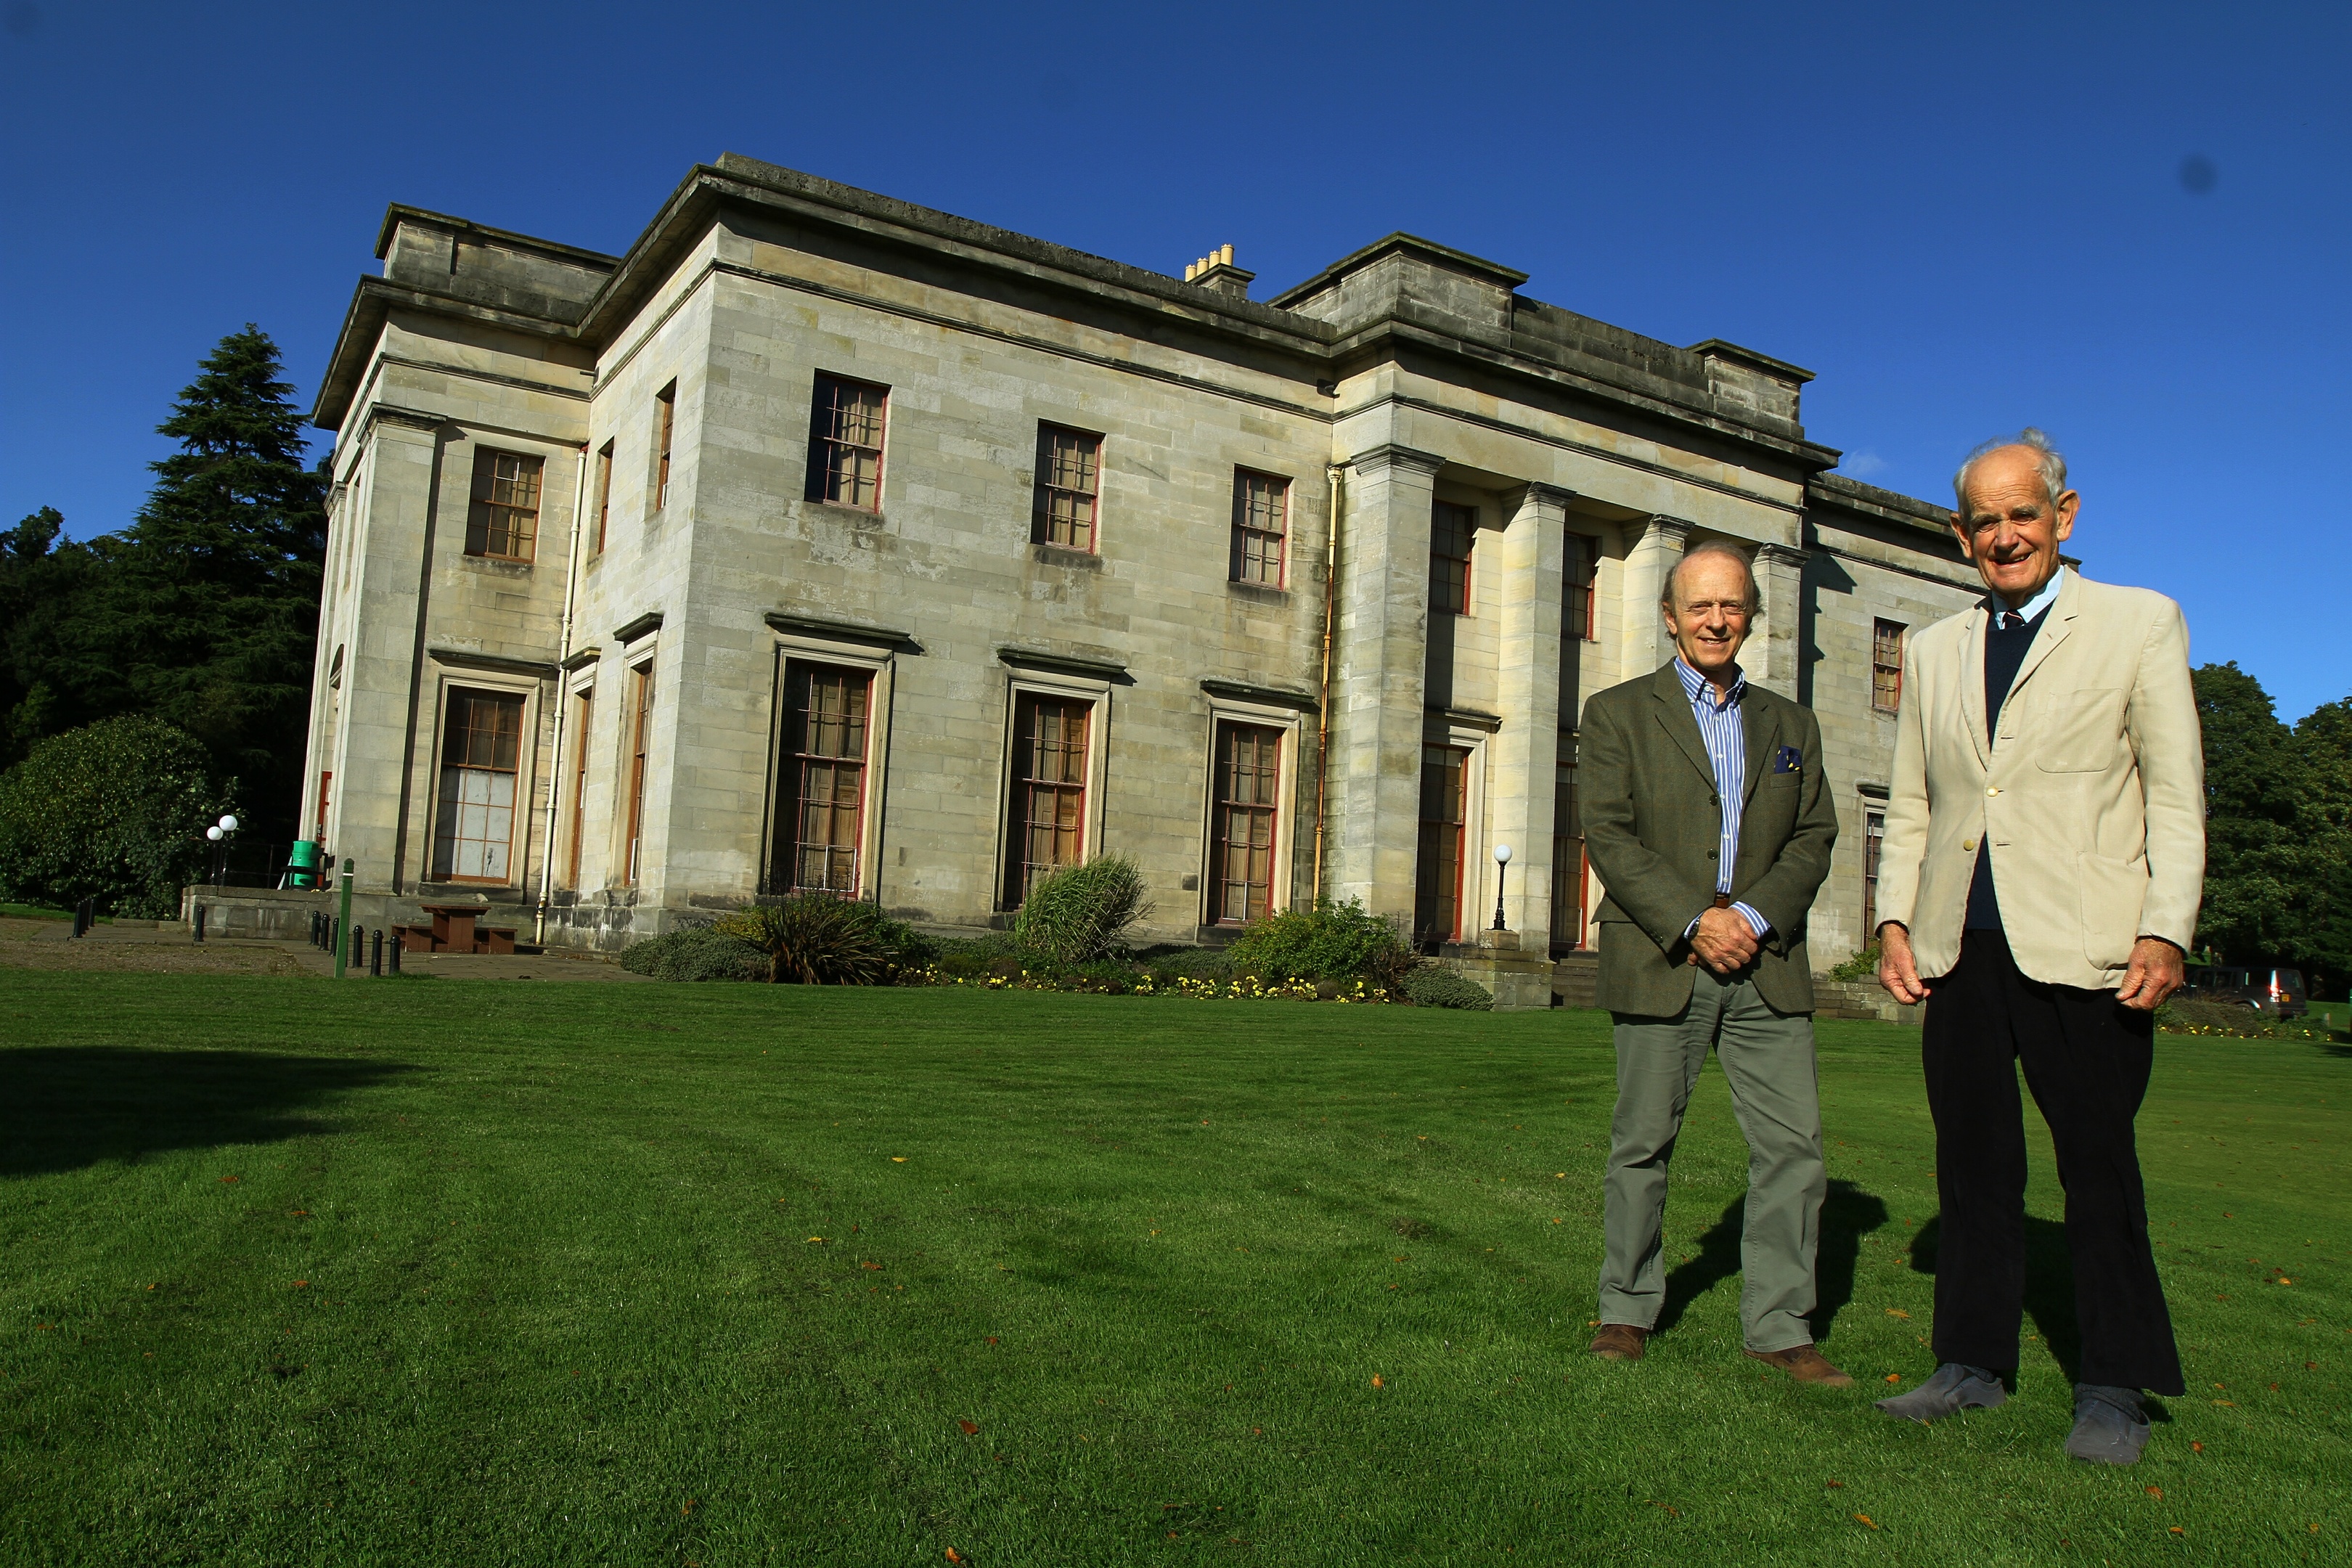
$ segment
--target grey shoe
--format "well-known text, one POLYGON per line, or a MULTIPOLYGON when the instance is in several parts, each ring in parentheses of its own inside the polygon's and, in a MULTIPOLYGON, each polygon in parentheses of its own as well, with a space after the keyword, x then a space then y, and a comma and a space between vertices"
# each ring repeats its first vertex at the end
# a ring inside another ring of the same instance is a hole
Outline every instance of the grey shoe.
POLYGON ((1923 1385, 1904 1394, 1875 1402, 1875 1407, 1897 1418, 1927 1423, 1954 1415, 1969 1408, 1997 1408, 2007 1402, 2008 1394, 1999 1376, 1986 1370, 1946 1362, 1923 1385))
POLYGON ((2150 1425, 2145 1414, 2139 1390, 2084 1384, 2075 1384, 2075 1423, 2064 1447, 2073 1458, 2089 1462, 2126 1466, 2136 1464, 2150 1436, 2150 1425))

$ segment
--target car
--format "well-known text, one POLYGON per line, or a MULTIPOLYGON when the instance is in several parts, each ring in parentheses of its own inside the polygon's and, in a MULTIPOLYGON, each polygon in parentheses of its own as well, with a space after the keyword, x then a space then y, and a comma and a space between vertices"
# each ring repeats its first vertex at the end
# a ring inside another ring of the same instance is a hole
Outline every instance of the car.
POLYGON ((2303 1017, 2308 1010, 2307 991, 2299 970, 2288 967, 2252 968, 2228 965, 2191 963, 2186 969, 2187 984, 2181 993, 2182 998, 2241 1005, 2279 1018, 2303 1017))

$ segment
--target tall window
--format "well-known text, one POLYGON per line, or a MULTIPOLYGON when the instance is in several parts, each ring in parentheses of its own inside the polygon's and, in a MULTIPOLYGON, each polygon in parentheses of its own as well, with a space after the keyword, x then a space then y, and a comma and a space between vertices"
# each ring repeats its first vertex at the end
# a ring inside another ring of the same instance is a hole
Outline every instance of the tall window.
POLYGON ((1238 469, 1236 476, 1233 542, 1230 574, 1234 582, 1280 587, 1284 581, 1289 481, 1277 477, 1238 469))
POLYGON ((1439 500, 1433 505, 1430 575, 1430 606, 1432 610, 1463 615, 1469 612, 1470 566, 1477 514, 1474 507, 1439 500))
POLYGON ((630 674, 631 698, 629 730, 630 750, 623 886, 637 886, 641 872, 641 849, 655 687, 651 662, 637 666, 630 674))
POLYGON ((510 879, 510 857, 516 824, 517 784, 523 702, 521 697, 457 690, 450 697, 446 719, 436 832, 435 873, 437 879, 505 883, 510 879))
POLYGON ((1415 901, 1415 942, 1428 950, 1459 937, 1463 888, 1468 749, 1429 744, 1423 748, 1415 901))
POLYGON ((1902 624, 1880 619, 1874 622, 1873 652, 1873 707, 1875 711, 1887 714, 1896 713, 1900 707, 1905 627, 1902 624))
POLYGON ((332 776, 331 771, 322 771, 320 775, 315 826, 312 841, 322 844, 326 842, 326 832, 330 811, 330 799, 332 776))
POLYGON ((1885 813, 1881 810, 1865 808, 1863 850, 1863 942, 1866 944, 1876 941, 1876 896, 1885 829, 1885 813))
POLYGON ((593 692, 592 689, 579 692, 575 698, 573 762, 571 797, 572 822, 568 860, 569 868, 568 885, 575 889, 580 886, 585 786, 593 692))
POLYGON ((1578 948, 1583 942, 1585 875, 1584 850, 1576 786, 1576 767, 1572 760, 1557 763, 1552 838, 1550 942, 1555 953, 1578 948))
POLYGON ((1091 552, 1096 548, 1100 437, 1048 425, 1040 425, 1033 528, 1034 542, 1091 552))
POLYGON ((887 414, 887 388, 821 374, 815 380, 806 495, 808 500, 827 501, 878 511, 887 414))
POLYGON ((476 450, 465 552, 469 555, 528 562, 532 558, 540 503, 542 458, 478 447, 476 450))
POLYGON ((1563 631, 1569 637, 1586 641, 1597 641, 1596 593, 1599 541, 1589 536, 1570 533, 1564 536, 1565 615, 1563 631))
POLYGON ((1016 703, 1011 831, 1003 900, 1007 908, 1019 908, 1034 879, 1061 867, 1077 864, 1083 853, 1091 704, 1081 700, 1023 695, 1016 703))
POLYGON ((789 817, 782 817, 773 879, 777 891, 821 890, 855 898, 860 889, 858 868, 866 778, 871 676, 865 671, 792 660, 787 665, 785 787, 792 804, 789 817))
POLYGON ((593 552, 600 554, 605 548, 610 509, 614 443, 609 439, 598 451, 595 463, 595 482, 596 509, 593 533, 593 552))
POLYGON ((1220 923, 1244 923, 1265 915, 1271 907, 1281 731, 1274 727, 1223 722, 1216 733, 1214 823, 1212 921, 1220 923))
POLYGON ((673 380, 656 395, 656 465, 653 510, 657 512, 665 509, 671 473, 677 393, 677 383, 673 380))

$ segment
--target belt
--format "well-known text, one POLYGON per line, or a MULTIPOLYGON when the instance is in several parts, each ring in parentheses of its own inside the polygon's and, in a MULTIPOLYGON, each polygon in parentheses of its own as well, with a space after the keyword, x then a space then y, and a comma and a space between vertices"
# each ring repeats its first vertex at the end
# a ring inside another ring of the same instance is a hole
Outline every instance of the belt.
POLYGON ((1727 893, 1718 892, 1714 896, 1712 907, 1718 910, 1730 908, 1732 900, 1727 893))

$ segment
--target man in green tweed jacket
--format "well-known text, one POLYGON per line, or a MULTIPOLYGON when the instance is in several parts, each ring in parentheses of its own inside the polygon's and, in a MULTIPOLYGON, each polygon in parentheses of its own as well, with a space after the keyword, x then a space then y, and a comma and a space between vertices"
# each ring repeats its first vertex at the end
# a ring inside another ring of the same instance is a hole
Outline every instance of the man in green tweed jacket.
POLYGON ((1750 1182, 1743 1224, 1741 1320, 1747 1353, 1804 1383, 1852 1385, 1811 1342, 1819 1215, 1826 1187, 1817 1095, 1806 917, 1829 866, 1837 826, 1812 712, 1748 681, 1736 661, 1759 605, 1748 558, 1727 543, 1695 547, 1670 574, 1661 608, 1678 651, 1666 666, 1596 695, 1584 708, 1578 763, 1587 849, 1608 894, 1600 907, 1600 1003, 1612 1013, 1619 1083, 1606 1181, 1604 1258, 1594 1355, 1638 1362, 1664 1300, 1662 1231, 1669 1164, 1686 1105, 1710 1046, 1717 1052, 1750 1152, 1750 1182))

